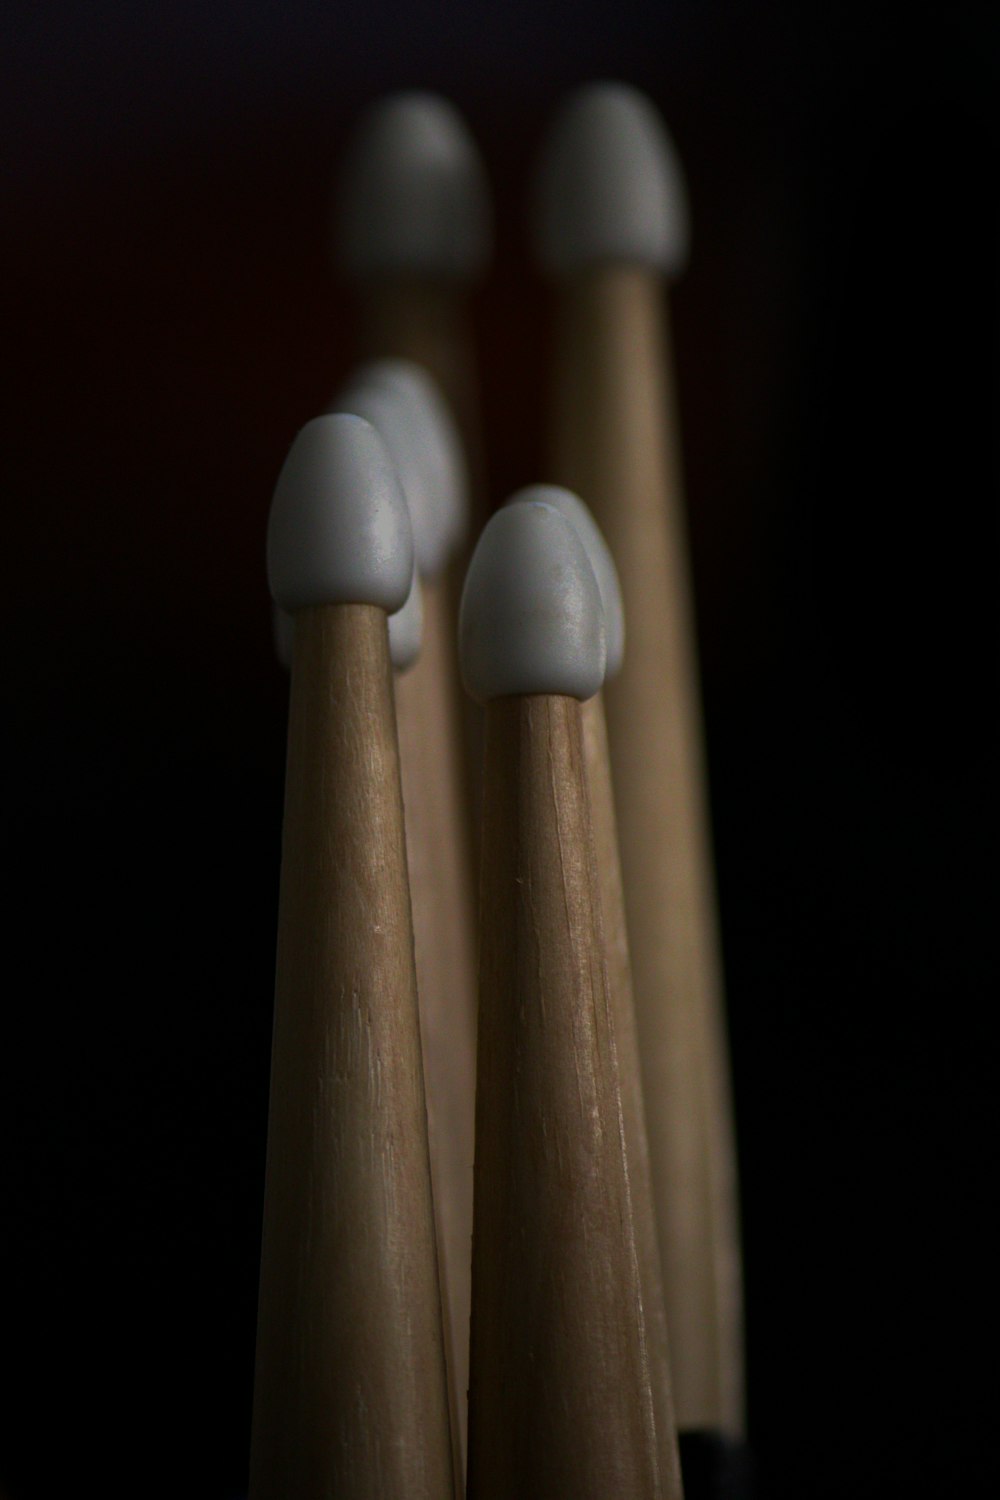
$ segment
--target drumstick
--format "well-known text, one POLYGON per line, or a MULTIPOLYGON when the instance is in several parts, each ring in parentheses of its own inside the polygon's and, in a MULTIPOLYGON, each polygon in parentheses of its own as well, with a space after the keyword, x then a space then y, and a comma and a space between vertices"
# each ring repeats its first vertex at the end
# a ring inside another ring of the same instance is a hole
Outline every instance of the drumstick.
POLYGON ((268 529, 268 570, 276 603, 295 613, 279 922, 274 1035, 251 1459, 251 1500, 451 1496, 454 1484, 397 750, 385 613, 402 605, 410 585, 414 554, 405 503, 387 451, 370 425, 353 416, 331 415, 309 422, 296 439, 278 481, 268 529))
POLYGON ((687 211, 680 171, 665 130, 649 102, 628 87, 610 84, 583 88, 560 111, 542 153, 535 205, 536 253, 557 283, 555 375, 550 464, 554 478, 584 495, 606 537, 620 575, 629 631, 629 652, 606 700, 649 1140, 671 1349, 674 1397, 681 1434, 699 1428, 737 1439, 743 1430, 742 1307, 735 1158, 692 613, 663 289, 664 274, 677 270, 687 251, 687 211))
MULTIPOLYGON (((602 690, 581 705, 583 741, 589 790, 622 1103, 626 1151, 632 1185, 632 1206, 660 1462, 666 1493, 679 1492, 679 1465, 668 1353, 667 1324, 654 1210, 621 872, 602 690)), ((618 578, 610 552, 586 505, 573 493, 557 486, 537 485, 517 492, 508 504, 531 500, 552 506, 570 522, 582 542, 599 587, 605 623, 606 641, 605 683, 615 677, 621 668, 625 644, 624 612, 618 578)))
MULTIPOLYGON (((361 367, 336 402, 370 421, 383 437, 399 471, 410 512, 423 598, 423 643, 415 666, 396 682, 396 701, 438 1249, 460 1459, 463 1466, 466 1448, 475 1103, 476 961, 472 856, 461 767, 455 634, 442 575, 448 558, 464 531, 465 478, 458 434, 439 391, 426 371, 405 360, 381 360, 361 367)), ((390 636, 398 615, 390 619, 390 636)))
MULTIPOLYGON (((423 630, 423 602, 419 575, 414 564, 409 592, 403 606, 388 617, 388 635, 390 659, 396 674, 408 672, 419 656, 423 630)), ((273 633, 275 653, 280 664, 290 672, 292 664, 295 618, 293 614, 273 604, 273 633)))
POLYGON ((573 526, 549 506, 527 502, 503 508, 488 524, 472 557, 460 609, 460 654, 466 689, 487 707, 480 928, 481 938, 468 1497, 477 1500, 523 1495, 544 1500, 663 1496, 628 1172, 582 739, 580 703, 599 691, 606 663, 600 591, 573 526))
MULTIPOLYGON (((489 192, 480 156, 461 116, 447 100, 430 92, 407 92, 386 97, 372 105, 359 122, 345 155, 336 208, 334 234, 337 263, 358 289, 361 318, 361 346, 366 357, 396 356, 413 360, 431 372, 456 415, 468 458, 477 477, 482 467, 478 384, 468 308, 469 289, 482 277, 491 254, 492 216, 489 192)), ((484 504, 481 483, 473 487, 473 506, 484 504)), ((475 514, 473 535, 485 517, 475 514)))
MULTIPOLYGON (((492 251, 492 211, 485 171, 475 144, 460 114, 449 101, 434 93, 414 91, 391 95, 375 102, 361 118, 345 152, 335 210, 334 239, 337 264, 356 288, 360 318, 360 344, 365 357, 393 356, 410 359, 430 372, 456 416, 471 477, 467 498, 471 538, 477 536, 487 516, 478 379, 469 304, 471 290, 484 273, 492 251)), ((466 698, 456 698, 463 739, 463 774, 474 868, 480 821, 479 777, 482 761, 481 711, 466 698)), ((454 655, 458 579, 453 568, 448 583, 447 605, 451 621, 446 631, 447 650, 454 655)), ((433 629, 427 628, 428 651, 433 629)))

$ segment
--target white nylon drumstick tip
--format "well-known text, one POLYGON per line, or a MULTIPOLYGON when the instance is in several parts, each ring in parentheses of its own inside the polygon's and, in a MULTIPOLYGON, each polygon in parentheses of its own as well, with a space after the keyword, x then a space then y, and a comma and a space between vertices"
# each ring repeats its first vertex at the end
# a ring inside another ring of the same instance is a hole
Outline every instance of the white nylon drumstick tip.
POLYGON ((464 535, 466 520, 467 480, 461 442, 445 398, 425 368, 409 360, 386 358, 368 362, 355 370, 333 404, 337 410, 351 411, 369 421, 379 431, 399 471, 410 512, 418 570, 423 577, 432 578, 440 572, 464 535))
POLYGON ((532 235, 538 260, 547 271, 558 274, 609 261, 650 266, 672 275, 681 272, 688 258, 689 220, 686 188, 676 149, 657 109, 647 97, 629 85, 606 82, 583 86, 568 98, 557 113, 542 147, 535 182, 532 235))
POLYGON ((606 642, 606 659, 605 680, 611 680, 619 671, 623 660, 625 639, 624 609, 618 574, 608 546, 588 507, 574 492, 559 486, 549 485, 534 485, 516 492, 507 503, 511 504, 532 501, 548 505, 560 512, 573 526, 584 546, 599 587, 604 615, 606 642))
POLYGON ((395 467, 381 437, 369 423, 354 415, 341 413, 314 418, 298 433, 279 476, 268 521, 267 562, 270 588, 274 601, 288 611, 315 605, 343 603, 374 604, 391 613, 401 608, 409 594, 414 562, 412 534, 406 502, 395 467))
POLYGON ((485 526, 470 563, 462 595, 459 626, 461 671, 466 690, 481 702, 512 694, 559 694, 586 700, 598 692, 603 682, 606 657, 604 620, 599 587, 584 547, 571 523, 550 506, 529 500, 503 507, 485 526))
POLYGON ((447 100, 430 92, 407 92, 386 97, 372 105, 360 121, 346 153, 335 214, 335 244, 338 261, 347 274, 360 279, 404 273, 425 274, 463 282, 475 280, 486 267, 491 253, 492 212, 484 168, 477 148, 461 116, 447 100))

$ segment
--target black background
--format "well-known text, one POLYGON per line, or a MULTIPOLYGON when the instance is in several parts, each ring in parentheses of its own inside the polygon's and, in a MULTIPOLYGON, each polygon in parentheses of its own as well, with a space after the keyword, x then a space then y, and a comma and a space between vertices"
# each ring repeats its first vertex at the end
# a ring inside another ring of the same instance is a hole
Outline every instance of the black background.
POLYGON ((10 7, 2 84, 5 340, 3 657, 6 977, 0 1062, 0 1489, 19 1500, 95 1485, 104 1493, 233 1497, 245 1486, 265 1128, 286 686, 272 655, 262 538, 272 485, 295 429, 321 409, 354 357, 349 304, 328 266, 329 193, 350 121, 370 98, 400 85, 442 88, 461 106, 482 146, 497 194, 498 267, 476 302, 494 499, 538 476, 546 301, 524 254, 524 184, 534 145, 561 90, 590 77, 624 77, 649 91, 667 117, 689 174, 695 237, 691 270, 673 293, 744 1190, 750 1416, 762 1497, 976 1493, 994 1466, 995 1420, 983 1371, 995 1260, 986 1243, 985 1195, 995 1176, 988 1013, 995 1002, 995 703, 998 57, 990 7, 626 1, 599 7, 463 4, 57 4, 10 7))

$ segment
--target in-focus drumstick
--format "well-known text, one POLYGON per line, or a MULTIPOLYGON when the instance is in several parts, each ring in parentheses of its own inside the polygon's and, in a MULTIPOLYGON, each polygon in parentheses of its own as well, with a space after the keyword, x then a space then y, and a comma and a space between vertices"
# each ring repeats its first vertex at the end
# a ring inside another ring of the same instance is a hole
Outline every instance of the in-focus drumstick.
POLYGON ((283 841, 275 1013, 250 1480, 251 1500, 453 1496, 454 1478, 432 1204, 405 846, 385 612, 401 607, 412 582, 413 554, 409 519, 394 468, 374 428, 355 416, 331 415, 309 422, 295 441, 278 481, 268 530, 268 568, 273 597, 295 618, 283 841))
POLYGON ((556 281, 557 323, 550 465, 552 477, 583 494, 606 538, 619 571, 629 629, 629 650, 619 677, 607 689, 607 710, 646 1105, 679 1429, 699 1429, 738 1439, 744 1425, 742 1308, 735 1159, 692 614, 663 290, 664 275, 676 270, 686 254, 688 210, 672 145, 652 105, 632 88, 610 84, 582 88, 558 114, 542 154, 534 207, 537 256, 556 281))
MULTIPOLYGON (((423 632, 423 599, 419 575, 414 563, 409 593, 402 607, 388 617, 388 633, 390 659, 396 674, 408 672, 419 656, 423 632)), ((273 608, 273 633, 275 653, 279 662, 287 671, 291 672, 295 626, 295 615, 274 603, 273 608)))
MULTIPOLYGON (((627 1158, 632 1186, 632 1205, 661 1472, 666 1494, 679 1493, 680 1485, 675 1416, 671 1388, 667 1326, 652 1189, 617 832, 602 690, 581 705, 584 754, 586 763, 618 1063, 627 1158)), ((552 506, 570 522, 584 546, 600 590, 606 632, 606 683, 620 672, 625 646, 624 610, 616 570, 605 541, 585 504, 574 493, 556 486, 536 485, 517 492, 508 504, 530 500, 552 506)))
POLYGON ((531 1496, 535 1500, 663 1496, 631 1200, 582 739, 580 704, 600 689, 606 661, 603 616, 597 582, 573 527, 550 507, 528 502, 505 507, 488 524, 473 555, 462 598, 460 636, 463 678, 470 693, 487 706, 480 927, 481 942, 468 1494, 471 1500, 531 1496))
MULTIPOLYGON (((396 701, 437 1235, 458 1441, 463 1466, 466 1448, 475 1100, 476 970, 474 882, 465 790, 460 761, 461 735, 454 626, 442 572, 465 527, 465 482, 459 435, 442 397, 428 373, 411 362, 387 359, 368 363, 355 372, 335 403, 369 420, 384 438, 401 478, 410 512, 423 601, 423 644, 411 670, 396 680, 396 701)), ((398 617, 390 618, 390 643, 398 617)))
MULTIPOLYGON (((456 415, 474 477, 480 477, 482 444, 477 373, 468 307, 469 291, 485 271, 492 249, 492 212, 485 172, 477 149, 459 112, 445 99, 430 92, 407 92, 386 97, 372 105, 359 122, 345 155, 336 207, 334 236, 337 262, 357 288, 360 300, 362 353, 367 357, 396 356, 413 360, 431 372, 456 415)), ((473 485, 473 536, 481 526, 482 484, 473 485)))

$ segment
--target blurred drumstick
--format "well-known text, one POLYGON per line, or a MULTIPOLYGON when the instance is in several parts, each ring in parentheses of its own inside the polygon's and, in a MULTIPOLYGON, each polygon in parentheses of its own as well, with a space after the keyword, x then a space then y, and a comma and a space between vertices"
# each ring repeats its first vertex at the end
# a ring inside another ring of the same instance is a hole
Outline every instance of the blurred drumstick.
MULTIPOLYGON (((461 1463, 466 1450, 475 1102, 476 972, 474 881, 464 784, 461 772, 455 629, 444 589, 443 570, 465 527, 465 479, 459 437, 442 396, 429 375, 411 362, 385 359, 361 366, 337 398, 337 405, 369 420, 381 434, 397 467, 410 512, 423 604, 423 640, 416 662, 396 683, 396 701, 438 1248, 461 1463)), ((390 645, 397 618, 390 618, 390 645)))
POLYGON ((274 601, 295 613, 268 1146, 251 1459, 251 1500, 451 1496, 454 1480, 427 1140, 411 925, 386 614, 402 606, 411 584, 413 555, 409 518, 393 465, 372 426, 355 416, 329 415, 309 422, 296 439, 278 481, 268 529, 268 570, 274 601))
POLYGON ((674 1396, 679 1427, 739 1438, 744 1426, 742 1307, 735 1158, 693 625, 663 283, 687 255, 687 208, 680 172, 665 128, 648 100, 630 88, 609 83, 582 88, 559 112, 541 155, 533 227, 538 257, 557 282, 556 340, 550 463, 553 478, 579 492, 591 507, 618 567, 629 630, 629 651, 606 699, 650 1151, 670 1338, 674 1396))
MULTIPOLYGON (((470 542, 479 534, 487 513, 478 376, 469 306, 470 292, 485 272, 492 250, 492 209, 485 171, 477 148, 462 117, 449 101, 432 92, 414 91, 391 95, 375 102, 360 119, 344 155, 335 210, 334 245, 337 263, 356 288, 360 315, 360 343, 364 356, 408 358, 429 371, 442 391, 458 423, 470 476, 467 498, 470 542)), ((471 813, 466 823, 474 867, 480 823, 479 790, 482 759, 482 716, 479 707, 463 697, 456 699, 462 728, 464 796, 471 813)), ((451 568, 441 606, 450 618, 445 638, 453 672, 460 570, 451 568)))
POLYGON ((660 1471, 615 1046, 583 751, 580 702, 600 690, 606 664, 601 596, 582 544, 570 524, 549 506, 527 502, 505 507, 487 525, 470 563, 461 606, 460 645, 463 676, 469 692, 487 706, 480 927, 481 941, 468 1500, 531 1496, 535 1500, 595 1500, 670 1495, 660 1471))
MULTIPOLYGON (((404 92, 376 101, 361 119, 348 146, 340 180, 334 232, 338 265, 357 287, 360 302, 362 351, 366 357, 394 356, 410 359, 429 370, 457 416, 467 457, 478 481, 482 467, 478 383, 468 308, 468 292, 484 273, 491 253, 492 211, 484 169, 477 149, 459 112, 445 99, 430 92, 404 92)), ((472 506, 483 505, 481 482, 473 485, 472 506)), ((484 515, 473 516, 473 535, 477 535, 484 515)))
MULTIPOLYGON (((671 1389, 666 1315, 651 1180, 618 841, 602 690, 581 705, 584 754, 587 772, 617 1055, 627 1158, 632 1186, 632 1206, 661 1471, 668 1494, 679 1488, 676 1424, 671 1389)), ((625 645, 624 611, 616 570, 605 541, 585 504, 574 493, 556 486, 538 485, 517 492, 508 504, 531 500, 552 506, 570 522, 582 542, 599 587, 605 623, 606 645, 605 684, 621 669, 625 645)))

